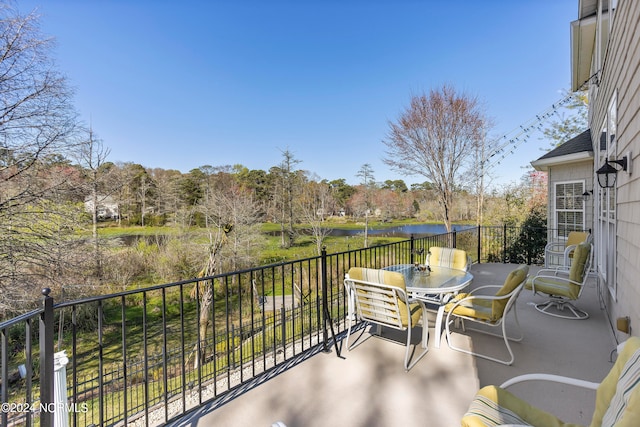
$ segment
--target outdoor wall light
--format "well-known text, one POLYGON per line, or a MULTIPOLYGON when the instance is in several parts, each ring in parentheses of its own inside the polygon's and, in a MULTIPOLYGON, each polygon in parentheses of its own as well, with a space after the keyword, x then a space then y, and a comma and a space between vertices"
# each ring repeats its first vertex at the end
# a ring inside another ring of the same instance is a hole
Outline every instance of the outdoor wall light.
POLYGON ((631 157, 630 152, 620 160, 605 160, 605 164, 600 168, 596 172, 598 180, 598 183, 601 188, 612 188, 615 186, 616 178, 618 171, 622 170, 630 173, 630 161, 631 157), (613 164, 621 166, 621 168, 614 167, 613 164))
POLYGON ((583 201, 587 201, 592 194, 593 194, 593 190, 586 190, 583 194, 582 192, 582 197, 583 201))

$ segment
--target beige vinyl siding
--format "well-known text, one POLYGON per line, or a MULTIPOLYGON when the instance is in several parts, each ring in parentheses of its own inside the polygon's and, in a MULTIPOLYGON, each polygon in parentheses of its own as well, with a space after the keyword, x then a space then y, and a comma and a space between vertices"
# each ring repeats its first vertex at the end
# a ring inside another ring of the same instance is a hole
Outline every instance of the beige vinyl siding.
MULTIPOLYGON (((623 316, 631 316, 632 330, 640 331, 640 278, 640 197, 640 2, 631 0, 619 0, 617 7, 615 18, 605 56, 603 69, 600 75, 600 85, 592 94, 592 115, 590 122, 592 130, 599 129, 605 119, 609 103, 617 90, 617 159, 622 158, 630 149, 633 163, 633 174, 618 172, 617 215, 617 264, 616 268, 617 278, 616 295, 611 295, 607 292, 603 293, 612 319, 623 316)), ((626 335, 618 332, 618 339, 624 339, 626 335)), ((593 157, 598 162, 598 154, 593 157)), ((594 133, 595 140, 598 133, 594 133)))

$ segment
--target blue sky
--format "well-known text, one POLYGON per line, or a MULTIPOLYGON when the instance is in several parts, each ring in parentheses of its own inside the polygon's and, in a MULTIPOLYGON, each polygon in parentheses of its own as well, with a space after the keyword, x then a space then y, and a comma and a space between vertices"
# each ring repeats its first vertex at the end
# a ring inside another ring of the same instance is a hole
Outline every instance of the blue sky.
MULTIPOLYGON (((331 0, 217 1, 195 0, 17 0, 22 13, 38 8, 43 32, 57 39, 53 57, 76 91, 75 105, 83 120, 90 124, 111 152, 109 159, 186 172, 203 165, 215 166, 241 164, 249 168, 266 170, 282 161, 282 151, 289 149, 300 162, 297 166, 328 180, 344 178, 351 184, 358 184, 357 172, 365 162, 372 166, 376 180, 403 179, 408 184, 426 181, 423 177, 407 177, 394 172, 382 163, 388 123, 396 119, 412 95, 450 84, 458 91, 478 98, 495 125, 490 135, 496 137, 511 133, 562 98, 570 83, 570 22, 577 18, 577 0, 461 0, 455 1, 331 0)), ((495 185, 518 181, 525 171, 521 168, 542 155, 550 144, 535 135, 492 169, 495 185)))

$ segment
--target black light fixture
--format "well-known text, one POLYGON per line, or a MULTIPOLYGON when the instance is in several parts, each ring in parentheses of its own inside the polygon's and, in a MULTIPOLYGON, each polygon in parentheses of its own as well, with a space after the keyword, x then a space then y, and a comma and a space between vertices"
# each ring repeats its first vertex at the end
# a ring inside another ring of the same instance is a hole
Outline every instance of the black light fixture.
POLYGON ((583 201, 587 201, 589 197, 593 194, 593 190, 584 190, 586 191, 582 193, 582 197, 583 201))
POLYGON ((598 183, 601 188, 613 188, 615 185, 617 173, 621 170, 626 171, 628 170, 628 159, 630 159, 630 156, 625 156, 620 160, 605 160, 605 164, 600 168, 596 172, 598 180, 598 183), (616 164, 622 167, 620 169, 616 168, 611 164, 616 164))

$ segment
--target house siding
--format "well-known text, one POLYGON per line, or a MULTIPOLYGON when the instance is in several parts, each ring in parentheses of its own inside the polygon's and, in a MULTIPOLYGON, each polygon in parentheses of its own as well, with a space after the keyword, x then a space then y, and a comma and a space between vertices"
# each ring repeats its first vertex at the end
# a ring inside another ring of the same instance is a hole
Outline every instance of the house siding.
MULTIPOLYGON (((574 181, 583 181, 585 184, 585 190, 592 190, 593 164, 591 160, 589 161, 560 166, 550 167, 548 173, 548 187, 551 198, 548 208, 548 225, 550 229, 557 229, 555 214, 555 183, 574 181)), ((591 197, 585 202, 585 229, 593 229, 593 210, 591 207, 594 199, 591 197)))
MULTIPOLYGON (((595 90, 591 89, 591 105, 590 124, 593 131, 594 149, 599 148, 599 131, 605 118, 612 98, 617 91, 617 135, 616 158, 620 159, 630 150, 633 162, 640 162, 640 2, 631 0, 619 0, 608 45, 604 58, 599 87, 595 90)), ((632 174, 622 172, 618 173, 617 186, 617 231, 616 270, 617 280, 616 295, 612 295, 608 292, 602 292, 612 320, 621 317, 627 316, 631 318, 632 335, 637 335, 640 330, 640 279, 640 246, 636 243, 640 241, 640 163, 634 163, 632 174)), ((619 339, 625 339, 627 335, 616 331, 619 339)), ((600 166, 596 150, 596 169, 600 166)))

